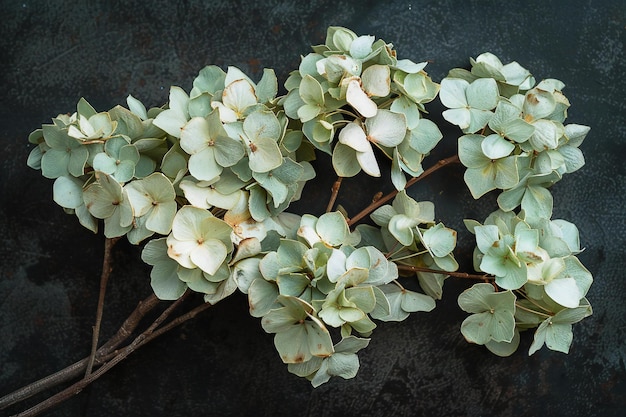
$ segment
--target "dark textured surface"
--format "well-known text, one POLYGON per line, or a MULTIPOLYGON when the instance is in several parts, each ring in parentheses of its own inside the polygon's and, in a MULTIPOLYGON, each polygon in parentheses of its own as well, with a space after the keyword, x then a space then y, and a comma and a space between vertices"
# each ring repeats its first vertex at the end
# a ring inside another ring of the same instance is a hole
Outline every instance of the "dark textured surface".
MULTIPOLYGON (((523 335, 520 350, 510 358, 500 359, 481 348, 466 344, 458 330, 464 315, 456 305, 456 297, 468 283, 449 280, 437 309, 428 315, 414 315, 401 324, 384 324, 375 330, 370 346, 361 353, 361 371, 353 380, 335 379, 314 391, 308 382, 289 374, 273 348, 272 337, 264 333, 258 320, 248 316, 245 298, 236 294, 189 323, 145 347, 87 389, 46 415, 53 416, 123 416, 245 415, 376 416, 623 416, 626 411, 626 306, 624 298, 626 177, 625 79, 626 7, 623 0, 603 1, 517 2, 481 1, 296 2, 278 1, 166 1, 136 2, 106 1, 22 1, 3 1, 0 5, 1 92, 0 119, 3 153, 0 159, 0 395, 84 357, 88 353, 97 297, 103 237, 89 233, 51 201, 52 183, 26 166, 28 133, 59 113, 71 112, 82 95, 101 111, 123 102, 129 92, 151 106, 164 103, 171 83, 189 90, 194 75, 206 64, 234 65, 257 77, 264 66, 274 68, 282 82, 311 44, 322 43, 327 25, 345 25, 360 34, 373 34, 395 44, 401 56, 418 61, 431 60, 427 70, 437 82, 453 67, 468 65, 468 58, 490 50, 505 61, 517 60, 539 79, 553 77, 563 80, 572 105, 567 122, 591 125, 592 130, 582 147, 588 165, 554 187, 555 215, 577 223, 586 250, 580 257, 596 279, 588 295, 595 314, 574 327, 574 341, 569 356, 544 349, 528 358, 531 334, 523 335)), ((122 242, 114 252, 115 268, 109 286, 103 335, 110 336, 139 301, 149 294, 148 269, 139 259, 139 249, 122 242)), ((433 175, 432 180, 410 191, 416 197, 436 201, 438 217, 459 230, 463 216, 481 219, 493 209, 493 200, 475 203, 461 183, 462 170, 455 168, 433 175)), ((340 202, 353 211, 384 185, 359 178, 343 186, 340 202)), ((454 153, 456 130, 448 128, 443 143, 426 164, 454 153)), ((333 178, 320 177, 310 189, 322 204, 333 178)), ((461 260, 467 261, 470 235, 461 231, 461 260)), ((439 104, 430 105, 433 120, 444 127, 439 104)))

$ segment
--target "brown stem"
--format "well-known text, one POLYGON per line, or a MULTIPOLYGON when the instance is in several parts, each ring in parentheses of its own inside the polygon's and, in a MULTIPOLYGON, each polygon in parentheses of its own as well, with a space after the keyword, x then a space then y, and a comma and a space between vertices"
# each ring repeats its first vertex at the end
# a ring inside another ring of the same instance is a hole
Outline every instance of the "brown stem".
MULTIPOLYGON (((167 332, 198 315, 198 314, 212 306, 213 305, 209 303, 205 303, 198 306, 186 313, 174 319, 162 327, 157 329, 142 341, 137 347, 138 348, 146 344, 167 332)), ((103 363, 108 361, 115 357, 119 352, 116 351, 108 353, 106 356, 97 359, 97 362, 103 363)))
POLYGON ((123 360, 138 348, 145 343, 144 341, 149 337, 159 325, 163 323, 175 308, 185 299, 189 292, 188 290, 185 294, 173 303, 142 333, 134 339, 132 343, 116 353, 114 357, 95 371, 87 375, 82 379, 71 386, 25 411, 18 414, 14 417, 30 417, 38 415, 43 412, 72 397, 80 392, 87 386, 103 375, 123 360))
POLYGON ((422 267, 406 265, 397 265, 398 269, 403 271, 418 272, 427 272, 440 274, 447 275, 458 278, 473 279, 477 280, 490 281, 494 280, 496 278, 494 276, 486 274, 470 274, 462 272, 449 271, 445 271, 422 267))
POLYGON ((331 195, 330 200, 327 206, 326 212, 330 212, 333 208, 343 179, 343 177, 338 177, 338 178, 335 182, 332 187, 332 191, 331 195))
MULTIPOLYGON (((34 395, 77 377, 82 373, 84 373, 90 358, 87 357, 59 371, 23 387, 15 391, 0 398, 0 410, 4 409, 9 406, 24 400, 34 395)), ((94 362, 97 365, 102 363, 106 360, 106 356, 112 352, 133 333, 143 317, 155 307, 161 301, 153 294, 148 297, 139 303, 135 310, 131 313, 113 337, 97 350, 94 362)))
MULTIPOLYGON (((407 181, 405 188, 406 189, 440 169, 450 164, 455 163, 460 161, 458 155, 455 155, 438 161, 437 163, 426 170, 420 175, 418 177, 414 177, 407 181)), ((395 190, 375 201, 348 221, 349 226, 353 225, 382 205, 397 195, 398 191, 395 190)))
POLYGON ((110 274, 112 270, 111 257, 112 248, 119 239, 119 238, 106 238, 105 242, 102 271, 100 283, 99 297, 97 307, 95 324, 93 330, 91 352, 86 370, 86 375, 91 374, 96 356, 96 355, 100 332, 101 323, 103 315, 103 311, 107 285, 110 274))

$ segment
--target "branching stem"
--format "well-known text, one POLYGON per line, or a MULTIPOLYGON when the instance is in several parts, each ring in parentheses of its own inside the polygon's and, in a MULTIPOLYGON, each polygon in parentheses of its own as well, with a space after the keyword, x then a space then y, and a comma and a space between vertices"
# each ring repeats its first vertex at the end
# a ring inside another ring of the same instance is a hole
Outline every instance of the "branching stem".
POLYGON ((523 306, 516 302, 515 304, 516 308, 535 314, 548 318, 553 316, 549 315, 551 314, 542 313, 523 306))
POLYGON ((330 199, 326 209, 327 214, 330 210, 331 212, 333 208, 337 198, 339 190, 341 186, 343 179, 343 177, 338 177, 338 178, 333 185, 331 190, 332 190, 330 199))
MULTIPOLYGON (((1 398, 0 399, 0 410, 26 399, 41 392, 77 377, 82 373, 84 373, 90 358, 87 357, 61 370, 41 379, 19 389, 1 398)), ((107 356, 125 341, 134 331, 145 315, 154 309, 160 300, 153 294, 138 304, 134 311, 128 317, 113 337, 97 350, 94 362, 95 366, 103 363, 107 356)))
MULTIPOLYGON (((347 225, 352 226, 368 215, 382 205, 396 196, 399 191, 395 190, 373 202, 367 207, 349 220, 347 225)), ((440 169, 446 166, 460 161, 458 155, 456 154, 452 156, 441 160, 426 170, 420 175, 418 177, 414 177, 407 181, 405 188, 406 189, 440 169)))
POLYGON ((105 241, 103 261, 102 271, 100 283, 99 296, 97 307, 95 324, 93 330, 91 352, 86 369, 85 375, 89 375, 92 371, 96 355, 100 332, 101 323, 102 319, 107 285, 110 274, 112 270, 111 259, 111 255, 112 249, 119 238, 106 238, 105 241))
MULTIPOLYGON (((138 348, 149 341, 157 327, 161 325, 169 316, 174 309, 190 294, 188 290, 184 295, 174 302, 143 332, 138 336, 126 347, 116 352, 111 360, 105 363, 98 369, 91 373, 87 374, 84 378, 67 388, 25 411, 16 415, 15 417, 30 417, 35 416, 81 392, 87 386, 103 375, 123 360, 138 348)), ((195 314, 189 317, 190 318, 196 315, 195 314)), ((177 323, 177 325, 186 320, 177 323)))
POLYGON ((406 265, 397 265, 398 269, 403 271, 420 272, 427 272, 439 274, 447 275, 458 278, 470 279, 486 281, 491 281, 495 280, 495 277, 487 274, 472 274, 461 272, 449 271, 445 271, 422 267, 406 265))

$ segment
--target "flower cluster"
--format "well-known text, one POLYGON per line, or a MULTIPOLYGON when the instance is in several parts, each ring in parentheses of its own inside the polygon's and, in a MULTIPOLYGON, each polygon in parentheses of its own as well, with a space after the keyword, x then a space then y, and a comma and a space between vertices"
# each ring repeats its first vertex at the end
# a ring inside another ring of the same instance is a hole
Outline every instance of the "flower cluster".
POLYGON ((383 155, 392 160, 391 177, 394 184, 399 191, 406 185, 405 173, 415 177, 423 171, 421 161, 432 150, 442 137, 438 127, 420 114, 425 111, 424 104, 433 100, 438 93, 439 85, 433 82, 424 70, 427 62, 415 63, 407 59, 398 59, 392 45, 372 36, 358 36, 350 30, 339 27, 332 27, 328 30, 325 44, 313 47, 313 52, 303 57, 298 70, 291 73, 285 85, 288 93, 281 102, 288 117, 300 120, 305 137, 318 149, 332 155, 333 166, 340 177, 353 177, 362 170, 369 175, 377 177, 381 175, 374 148, 381 150, 383 155))
POLYGON ((553 79, 544 80, 537 84, 529 71, 514 62, 504 65, 494 54, 486 53, 471 61, 471 71, 454 68, 442 82, 440 99, 448 109, 442 114, 447 120, 459 126, 465 134, 458 139, 459 158, 466 167, 464 179, 475 199, 495 189, 503 190, 497 198, 499 210, 491 214, 483 224, 468 219, 465 224, 476 237, 477 248, 474 253, 475 269, 493 275, 497 286, 505 291, 497 293, 481 284, 470 289, 459 298, 459 304, 464 310, 473 314, 463 323, 462 332, 468 341, 485 345, 496 354, 509 355, 518 348, 519 340, 518 331, 539 326, 530 353, 535 351, 545 343, 550 349, 567 352, 571 342, 571 324, 591 314, 591 308, 585 296, 592 282, 592 276, 574 255, 580 252, 578 231, 575 225, 564 220, 552 220, 553 198, 548 188, 562 178, 563 174, 573 172, 584 166, 584 159, 579 147, 590 129, 585 126, 564 123, 570 103, 562 93, 564 83, 553 79), (506 319, 494 316, 500 307, 506 312, 506 319), (558 329, 560 337, 545 336, 558 329), (561 323, 563 328, 546 325, 561 323))
POLYGON ((576 226, 564 220, 552 220, 553 200, 547 188, 585 163, 579 147, 590 128, 564 123, 569 102, 561 92, 564 83, 550 79, 536 84, 531 74, 515 62, 505 65, 488 52, 471 61, 471 70, 455 69, 438 86, 424 71, 426 64, 398 58, 391 44, 338 27, 330 27, 324 44, 315 46, 285 82, 286 95, 277 98, 278 84, 274 71, 266 69, 257 84, 239 69, 208 66, 200 71, 190 92, 171 86, 167 105, 150 109, 130 95, 126 104, 100 113, 81 98, 73 115, 60 115, 28 137, 34 146, 27 163, 54 181, 53 200, 95 233, 102 218, 106 238, 125 236, 135 245, 146 241, 141 258, 151 266, 151 285, 159 299, 176 300, 189 289, 204 295, 205 302, 214 304, 238 290, 247 295, 252 316, 260 318, 263 329, 274 336, 275 347, 291 373, 310 379, 315 387, 335 376, 354 378, 359 367, 357 352, 366 347, 377 321, 403 321, 413 312, 432 310, 442 296, 444 280, 459 268, 453 254, 458 233, 436 220, 433 202, 417 202, 405 192, 407 174, 415 178, 423 172, 422 160, 443 138, 436 124, 422 117, 426 104, 438 95, 447 108, 442 117, 460 127, 465 134, 458 139, 458 157, 466 167, 464 178, 475 199, 495 189, 504 190, 497 199, 499 208, 482 223, 469 219, 464 223, 476 237, 475 268, 494 277, 494 284, 480 283, 465 291, 457 300, 461 308, 471 314, 460 327, 465 338, 505 357, 517 349, 520 330, 537 327, 531 354, 545 344, 551 349, 567 352, 572 339, 571 325, 592 313, 585 296, 593 279, 576 256, 581 250, 576 226), (320 216, 290 214, 285 209, 302 195, 304 184, 316 176, 311 163, 317 152, 328 154, 339 177, 352 177, 363 171, 370 176, 381 176, 378 154, 390 159, 391 181, 397 190, 392 204, 370 206, 372 223, 349 227, 346 213, 330 211, 320 216))
MULTIPOLYGON (((359 228, 351 232, 343 215, 338 212, 329 212, 318 218, 309 214, 302 216, 297 229, 287 232, 275 249, 246 260, 246 265, 238 266, 234 277, 241 291, 248 294, 251 316, 261 317, 264 330, 275 334, 274 343, 281 358, 291 372, 309 378, 314 386, 324 383, 332 376, 353 377, 360 366, 356 352, 367 346, 371 334, 377 326, 372 319, 384 321, 403 321, 411 312, 430 311, 435 307, 435 300, 429 295, 404 288, 398 281, 398 269, 393 256, 415 251, 418 239, 413 237, 403 244, 395 243, 393 253, 386 249, 391 242, 384 243, 389 228, 359 228), (333 344, 331 332, 333 328, 340 330, 341 340, 333 344)), ((392 229, 422 235, 421 252, 413 254, 437 253, 442 258, 450 258, 455 241, 450 242, 450 235, 455 236, 450 229, 443 229, 441 224, 435 226, 430 216, 434 215, 431 203, 418 203, 402 193, 393 204, 402 211, 403 225, 392 229), (424 206, 429 208, 424 212, 403 210, 408 207, 415 208, 424 206)))

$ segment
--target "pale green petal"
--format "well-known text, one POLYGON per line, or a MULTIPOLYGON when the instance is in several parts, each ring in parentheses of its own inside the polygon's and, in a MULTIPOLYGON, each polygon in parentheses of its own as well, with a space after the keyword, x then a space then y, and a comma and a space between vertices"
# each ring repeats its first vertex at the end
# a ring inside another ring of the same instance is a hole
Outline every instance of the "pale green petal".
POLYGON ((412 129, 410 139, 410 147, 425 155, 429 153, 439 142, 443 136, 437 125, 433 122, 427 119, 420 119, 416 126, 412 129))
POLYGON ((375 64, 364 70, 361 76, 363 88, 369 96, 386 97, 390 92, 390 85, 391 81, 390 74, 390 70, 388 66, 375 64))
POLYGON ((403 114, 395 113, 388 110, 379 110, 374 117, 368 118, 365 123, 369 140, 380 144, 384 146, 391 147, 399 145, 405 137, 406 131, 406 119, 403 114))
POLYGON ((349 52, 351 57, 358 59, 362 59, 366 57, 372 52, 372 45, 375 40, 375 36, 363 35, 353 40, 350 44, 349 52))
POLYGON ((453 229, 446 228, 441 222, 425 231, 422 236, 425 245, 432 253, 435 257, 443 257, 449 254, 453 250, 456 245, 456 238, 457 234, 453 229))
POLYGON ((464 174, 464 180, 468 187, 474 199, 477 199, 488 192, 496 188, 491 164, 484 168, 468 168, 464 174))
POLYGON ((371 146, 368 141, 365 133, 359 124, 353 122, 348 124, 340 131, 339 136, 339 142, 348 146, 357 151, 362 152, 367 152, 371 150, 371 146))
POLYGON ((556 101, 552 93, 536 88, 528 91, 525 96, 525 100, 523 106, 523 110, 525 114, 535 120, 544 118, 552 114, 556 106, 556 101))
POLYGON ((173 201, 160 202, 156 202, 152 210, 148 215, 148 219, 146 221, 146 226, 149 230, 165 235, 171 231, 172 223, 177 210, 177 202, 173 201))
POLYGON ((215 159, 214 147, 208 147, 190 156, 188 164, 190 173, 197 179, 200 180, 209 181, 214 179, 220 175, 223 170, 223 167, 219 165, 215 159))
POLYGON ((372 148, 368 152, 356 152, 356 157, 359 164, 363 171, 370 175, 374 177, 380 177, 381 173, 372 148))
POLYGON ((332 164, 338 176, 345 177, 352 177, 356 175, 361 171, 361 167, 357 159, 356 151, 350 147, 339 142, 333 149, 332 158, 332 164))
POLYGON ((468 108, 462 107, 464 108, 454 108, 447 110, 445 110, 442 114, 445 120, 449 122, 458 126, 462 129, 467 129, 470 125, 471 120, 471 116, 470 112, 468 108))
POLYGON ((276 299, 278 295, 278 288, 276 284, 269 282, 264 279, 255 279, 248 289, 248 298, 250 314, 254 317, 264 317, 271 309, 277 307, 276 299))
MULTIPOLYGON (((468 105, 465 93, 469 85, 467 81, 461 79, 449 78, 444 78, 441 83, 441 87, 439 95, 441 101, 443 105, 450 109, 464 108, 468 105)), ((447 117, 446 120, 450 121, 447 117)))
POLYGON ((214 239, 208 239, 195 247, 190 254, 190 258, 193 263, 205 272, 211 275, 215 274, 224 260, 226 259, 227 253, 227 249, 221 241, 214 239))
POLYGON ((497 105, 499 96, 496 80, 489 78, 480 78, 471 83, 467 88, 466 91, 467 102, 469 106, 475 109, 486 110, 494 109, 497 105))
POLYGON ((62 207, 71 209, 75 209, 84 204, 83 199, 83 192, 82 190, 83 182, 76 178, 67 176, 61 176, 56 179, 53 186, 53 200, 62 207))
POLYGON ((497 159, 505 157, 510 155, 513 150, 515 149, 515 145, 500 136, 496 134, 493 134, 486 137, 481 143, 481 148, 484 155, 490 159, 497 159))
POLYGON ((248 144, 249 151, 248 153, 250 169, 255 172, 263 173, 279 167, 282 163, 282 155, 277 143, 272 139, 268 137, 259 137, 248 144))
POLYGON ((212 139, 209 132, 208 121, 203 117, 194 117, 185 124, 180 134, 180 145, 183 150, 191 155, 202 151, 208 147, 212 139))
MULTIPOLYGON (((110 175, 115 173, 117 166, 116 160, 105 153, 101 152, 96 154, 93 161, 93 167, 95 170, 103 172, 110 175)), ((47 154, 51 152, 50 150, 47 154)))
POLYGON ((311 105, 320 106, 324 106, 324 93, 322 87, 318 81, 310 75, 305 75, 302 79, 299 88, 299 92, 300 96, 305 103, 311 105))

